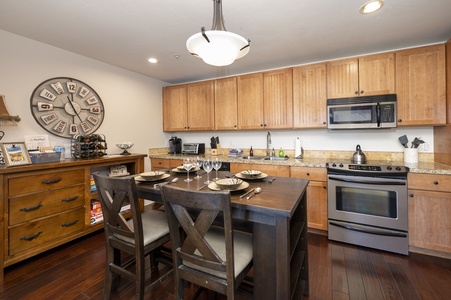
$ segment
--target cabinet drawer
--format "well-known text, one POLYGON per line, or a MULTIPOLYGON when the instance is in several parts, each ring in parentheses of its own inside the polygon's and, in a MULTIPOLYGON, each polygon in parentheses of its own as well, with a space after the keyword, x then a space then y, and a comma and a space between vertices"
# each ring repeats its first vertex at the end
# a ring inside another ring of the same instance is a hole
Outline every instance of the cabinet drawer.
POLYGON ((423 174, 409 173, 408 176, 408 189, 419 189, 437 191, 451 192, 451 175, 423 174))
POLYGON ((170 168, 174 168, 178 166, 182 165, 183 161, 178 159, 164 159, 152 158, 151 161, 152 170, 163 169, 170 168))
POLYGON ((80 231, 84 228, 85 212, 84 208, 80 208, 75 210, 70 211, 50 217, 30 222, 20 226, 13 227, 9 229, 9 255, 13 255, 41 245, 49 242, 53 240, 57 240, 64 236, 68 235, 75 232, 80 231))
POLYGON ((314 181, 327 181, 327 172, 325 168, 303 167, 291 167, 291 177, 296 178, 308 179, 314 181))
POLYGON ((78 185, 72 187, 64 188, 21 196, 13 197, 9 199, 9 224, 12 225, 64 211, 78 207, 84 206, 85 202, 85 185, 78 185))
POLYGON ((14 178, 9 178, 9 194, 10 196, 30 193, 35 192, 46 191, 51 189, 63 187, 78 184, 84 183, 85 178, 83 169, 78 169, 76 170, 63 171, 48 173, 44 173, 14 178))

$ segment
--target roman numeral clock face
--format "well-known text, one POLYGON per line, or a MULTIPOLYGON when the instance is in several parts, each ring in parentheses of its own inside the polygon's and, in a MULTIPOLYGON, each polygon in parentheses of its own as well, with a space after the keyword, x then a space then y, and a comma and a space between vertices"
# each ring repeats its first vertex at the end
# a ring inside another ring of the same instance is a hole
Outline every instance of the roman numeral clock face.
POLYGON ((60 77, 47 80, 36 87, 31 96, 31 112, 38 124, 50 133, 63 138, 71 138, 76 134, 90 134, 96 131, 100 126, 104 117, 104 106, 98 94, 87 84, 79 80, 66 77, 60 77))

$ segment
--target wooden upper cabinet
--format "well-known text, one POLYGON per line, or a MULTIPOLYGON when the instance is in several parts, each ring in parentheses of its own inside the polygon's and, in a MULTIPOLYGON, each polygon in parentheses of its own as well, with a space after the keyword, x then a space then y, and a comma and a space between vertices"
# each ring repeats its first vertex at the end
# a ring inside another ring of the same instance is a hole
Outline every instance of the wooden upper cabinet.
POLYGON ((187 93, 187 89, 186 85, 179 85, 175 86, 171 86, 163 87, 163 131, 182 131, 186 130, 187 126, 187 114, 188 110, 187 93))
POLYGON ((326 128, 327 122, 326 104, 327 100, 326 63, 318 63, 320 64, 315 64, 297 67, 293 68, 293 128, 326 128))
POLYGON ((372 55, 349 59, 333 61, 327 63, 327 98, 339 98, 365 96, 387 94, 391 94, 395 93, 395 56, 393 52, 372 55))
POLYGON ((252 74, 237 76, 238 92, 238 129, 260 129, 264 128, 263 109, 263 73, 256 73, 252 74))
POLYGON ((421 125, 442 125, 446 124, 446 88, 445 53, 445 44, 437 45, 404 50, 396 52, 396 89, 398 104, 397 106, 398 126, 421 125))
POLYGON ((292 88, 293 84, 292 79, 292 68, 288 68, 286 69, 282 69, 265 72, 263 73, 264 109, 264 126, 269 129, 288 128, 292 128, 293 124, 293 92, 292 88))
POLYGON ((236 130, 238 122, 238 112, 237 89, 237 77, 231 77, 227 78, 215 80, 215 130, 236 130))
POLYGON ((212 79, 211 81, 207 81, 190 84, 187 85, 188 108, 187 123, 188 130, 214 130, 214 120, 215 116, 214 105, 214 82, 212 79))

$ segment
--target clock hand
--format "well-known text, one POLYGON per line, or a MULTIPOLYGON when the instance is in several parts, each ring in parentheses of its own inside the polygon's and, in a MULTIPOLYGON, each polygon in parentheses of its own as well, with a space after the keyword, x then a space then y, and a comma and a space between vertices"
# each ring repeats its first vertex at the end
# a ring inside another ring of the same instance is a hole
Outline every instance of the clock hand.
POLYGON ((79 119, 81 123, 82 122, 83 122, 75 108, 72 103, 71 99, 70 99, 68 95, 67 97, 70 104, 73 109, 73 110, 79 119))

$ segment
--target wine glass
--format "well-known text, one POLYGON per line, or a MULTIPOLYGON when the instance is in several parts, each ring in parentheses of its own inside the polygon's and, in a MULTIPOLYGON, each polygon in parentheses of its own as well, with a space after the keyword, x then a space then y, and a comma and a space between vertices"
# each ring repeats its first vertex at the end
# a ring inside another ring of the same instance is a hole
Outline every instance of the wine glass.
POLYGON ((214 181, 219 180, 218 173, 218 171, 221 167, 222 163, 220 159, 216 158, 215 158, 213 162, 213 168, 215 169, 216 173, 216 178, 213 179, 214 181))
POLYGON ((189 171, 192 169, 194 160, 191 158, 184 158, 183 161, 183 167, 187 172, 187 179, 183 180, 186 182, 190 182, 194 179, 190 179, 189 176, 189 171))
POLYGON ((203 182, 206 184, 208 184, 212 182, 209 179, 209 172, 212 171, 213 167, 213 162, 209 159, 205 159, 203 162, 203 168, 204 170, 207 174, 207 181, 203 182))
POLYGON ((197 176, 193 177, 198 180, 199 179, 203 177, 201 176, 199 176, 200 169, 202 166, 202 164, 203 162, 201 157, 197 156, 195 160, 195 161, 194 165, 198 168, 197 172, 197 176))

